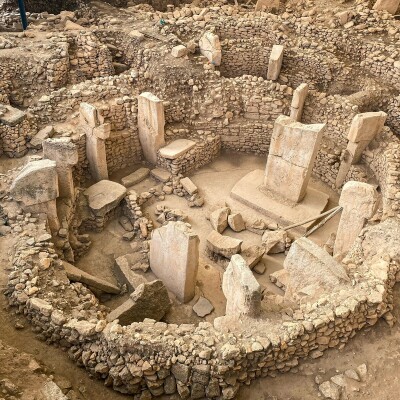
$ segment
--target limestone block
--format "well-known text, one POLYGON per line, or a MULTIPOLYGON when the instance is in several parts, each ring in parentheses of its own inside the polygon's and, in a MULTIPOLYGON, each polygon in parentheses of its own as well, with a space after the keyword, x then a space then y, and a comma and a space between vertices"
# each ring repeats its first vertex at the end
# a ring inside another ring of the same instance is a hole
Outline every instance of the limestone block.
POLYGON ((105 123, 98 126, 93 129, 93 134, 99 139, 104 140, 109 138, 110 137, 111 129, 111 124, 109 123, 105 123))
POLYGON ((218 67, 221 63, 222 52, 219 37, 215 34, 208 31, 204 33, 199 42, 200 51, 202 55, 203 55, 208 59, 210 63, 218 67))
POLYGON ((156 96, 148 92, 143 92, 138 97, 138 123, 139 137, 145 159, 155 165, 157 161, 157 153, 160 148, 164 146, 165 142, 164 131, 165 120, 164 113, 164 106, 162 101, 156 96))
POLYGON ((175 294, 180 301, 185 303, 189 301, 194 297, 199 258, 199 239, 197 235, 192 232, 188 225, 179 221, 177 222, 170 222, 166 225, 153 231, 150 244, 150 267, 156 276, 163 281, 166 287, 175 294))
POLYGON ((108 170, 106 154, 106 150, 105 141, 96 137, 93 132, 86 135, 86 153, 89 164, 91 174, 95 181, 108 180, 108 170))
POLYGON ((197 193, 198 189, 196 185, 194 184, 190 178, 186 177, 180 180, 180 184, 182 185, 184 190, 189 194, 192 195, 196 193, 197 193))
POLYGON ((262 259, 265 253, 266 252, 264 247, 256 245, 252 245, 242 251, 241 255, 246 262, 250 269, 253 269, 262 259))
POLYGON ((280 0, 258 0, 255 7, 255 11, 269 11, 273 9, 278 9, 280 5, 280 0))
POLYGON ((329 292, 338 287, 338 285, 350 281, 343 266, 339 263, 323 249, 313 242, 305 237, 301 237, 293 243, 284 262, 284 268, 290 273, 290 277, 285 295, 289 299, 295 298, 296 293, 300 292, 308 287, 315 286, 323 292, 329 292))
MULTIPOLYGON (((48 380, 39 391, 37 395, 35 395, 35 398, 39 400, 68 400, 67 396, 65 396, 60 388, 57 384, 50 380, 48 380)), ((69 22, 71 21, 66 21, 69 22)))
POLYGON ((196 145, 196 142, 186 139, 180 139, 173 141, 166 146, 161 148, 160 151, 160 155, 164 158, 168 159, 173 160, 183 155, 192 148, 196 145))
POLYGON ((261 288, 250 269, 243 258, 239 255, 233 255, 229 264, 223 276, 222 289, 227 301, 226 308, 226 316, 245 316, 256 317, 259 315, 261 306, 261 288))
POLYGON ((237 239, 222 235, 214 230, 207 236, 207 248, 211 251, 215 253, 223 256, 227 258, 231 258, 235 254, 239 253, 241 250, 241 246, 244 241, 237 239))
POLYGON ((44 159, 43 160, 33 161, 29 162, 21 171, 15 179, 10 189, 11 194, 16 201, 20 201, 26 206, 34 205, 48 202, 57 198, 59 194, 57 170, 55 161, 44 159))
POLYGON ((266 230, 262 237, 262 242, 265 249, 266 254, 276 254, 280 253, 285 252, 286 248, 286 244, 287 232, 283 230, 278 230, 272 231, 266 230))
POLYGON ((236 213, 228 215, 228 224, 231 229, 236 232, 240 232, 246 229, 244 221, 242 215, 239 213, 236 213))
POLYGON ((162 182, 168 182, 171 178, 172 176, 170 172, 164 169, 159 168, 155 168, 150 171, 152 177, 162 182))
POLYGON ((94 128, 99 125, 99 122, 98 115, 96 107, 88 103, 82 102, 80 105, 79 113, 80 111, 81 124, 87 124, 89 127, 94 128))
POLYGON ((286 116, 281 115, 275 122, 265 174, 264 184, 267 189, 293 202, 298 203, 304 198, 315 160, 322 139, 322 135, 325 128, 325 124, 314 124, 308 125, 302 124, 286 116))
POLYGON ((400 0, 377 0, 373 7, 374 10, 380 10, 378 11, 384 10, 394 15, 399 7, 400 3, 400 0))
POLYGON ((1 114, 0 117, 0 123, 2 123, 9 126, 15 126, 19 124, 25 119, 26 113, 26 112, 13 107, 8 105, 5 105, 6 112, 1 114))
POLYGON ((92 212, 97 216, 103 216, 113 209, 117 207, 126 194, 126 188, 118 183, 106 180, 103 180, 91 186, 84 191, 84 195, 88 198, 88 205, 92 212))
POLYGON ((278 80, 281 69, 283 60, 284 46, 280 45, 273 45, 272 50, 269 58, 269 62, 267 74, 267 79, 272 80, 278 80))
POLYGON ((372 217, 375 210, 377 195, 375 188, 371 185, 363 182, 349 181, 344 186, 339 201, 339 205, 343 207, 335 242, 334 249, 334 255, 345 255, 349 250, 365 225, 366 220, 372 217))
POLYGON ((295 120, 299 122, 301 122, 304 106, 308 93, 309 88, 308 84, 304 83, 302 83, 297 87, 293 93, 293 99, 292 97, 291 108, 290 117, 295 120))
POLYGON ((379 112, 368 112, 356 115, 353 119, 349 132, 348 136, 348 140, 355 143, 363 141, 369 141, 373 140, 376 135, 381 132, 386 121, 387 114, 381 111, 379 112))
POLYGON ((228 224, 228 217, 230 213, 230 209, 227 207, 223 207, 212 212, 210 216, 210 222, 213 228, 214 229, 219 233, 221 233, 227 228, 228 224))
POLYGON ((149 283, 144 283, 138 286, 136 290, 131 294, 129 299, 110 313, 107 317, 107 321, 111 322, 117 319, 121 325, 128 325, 134 322, 142 322, 146 317, 158 321, 170 310, 171 303, 169 299, 168 292, 161 280, 156 280, 149 283))
POLYGON ((177 45, 179 46, 174 46, 171 51, 171 55, 176 58, 184 57, 188 52, 188 49, 183 45, 177 45))
POLYGON ((30 142, 30 146, 34 148, 40 148, 40 146, 42 146, 43 141, 53 136, 54 132, 54 128, 51 124, 42 129, 32 138, 30 142))
POLYGON ((122 184, 126 187, 129 187, 134 185, 142 181, 148 177, 150 173, 150 169, 142 167, 144 168, 140 168, 134 172, 129 175, 126 176, 121 179, 122 184))

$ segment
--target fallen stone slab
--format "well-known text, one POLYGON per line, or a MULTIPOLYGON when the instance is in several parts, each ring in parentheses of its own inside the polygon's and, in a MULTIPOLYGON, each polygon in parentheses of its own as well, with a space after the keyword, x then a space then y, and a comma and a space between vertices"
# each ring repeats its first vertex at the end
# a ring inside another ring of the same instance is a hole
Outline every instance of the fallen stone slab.
POLYGON ((250 269, 253 269, 261 260, 265 253, 265 248, 261 246, 255 245, 254 245, 247 248, 242 251, 241 255, 246 262, 250 269))
POLYGON ((110 322, 118 319, 121 325, 128 325, 134 322, 142 322, 145 318, 153 319, 157 321, 161 320, 171 307, 171 303, 168 294, 168 292, 161 280, 156 280, 152 282, 139 285, 137 289, 131 294, 129 299, 121 305, 115 309, 107 316, 107 320, 110 322))
POLYGON ((194 184, 190 178, 186 177, 180 180, 180 184, 182 185, 184 190, 189 194, 192 195, 196 193, 197 193, 198 189, 196 185, 194 184))
POLYGON ((151 170, 151 176, 157 180, 158 180, 165 183, 166 182, 167 182, 171 179, 171 175, 172 176, 170 172, 164 169, 158 168, 156 168, 151 170))
POLYGON ((199 299, 193 307, 193 311, 200 317, 204 317, 210 314, 214 309, 214 307, 209 300, 203 297, 200 297, 199 299))
POLYGON ((162 157, 168 159, 173 160, 183 155, 192 148, 196 145, 196 142, 186 139, 177 139, 179 140, 175 140, 167 145, 167 146, 160 148, 159 152, 162 157))
POLYGON ((143 168, 145 167, 141 168, 140 168, 134 172, 122 178, 121 181, 122 185, 126 187, 127 188, 141 182, 149 176, 150 172, 149 168, 143 168))
POLYGON ((101 180, 84 191, 84 194, 87 198, 89 207, 93 213, 97 216, 104 216, 110 211, 117 207, 126 194, 126 188, 123 186, 115 182, 107 180, 101 180))
POLYGON ((241 246, 244 241, 237 239, 222 235, 214 230, 207 236, 207 248, 214 253, 221 255, 227 258, 230 258, 241 251, 241 246))
POLYGON ((278 230, 272 231, 266 230, 262 237, 262 242, 266 252, 266 254, 276 254, 280 253, 285 252, 286 248, 286 244, 287 232, 283 230, 278 230))
POLYGON ((63 266, 66 272, 68 279, 75 282, 80 282, 94 288, 102 291, 106 293, 116 294, 120 294, 120 289, 115 285, 105 280, 92 275, 78 268, 67 262, 63 261, 63 266))
POLYGON ((148 283, 148 280, 144 274, 142 269, 133 270, 132 268, 135 264, 140 262, 143 256, 141 253, 134 253, 118 257, 115 261, 116 266, 115 271, 116 276, 120 283, 126 283, 130 291, 135 290, 139 286, 144 283, 148 283))
POLYGON ((215 230, 219 233, 222 233, 228 226, 228 217, 230 213, 230 208, 226 207, 224 207, 216 210, 211 213, 210 218, 210 222, 214 230, 215 230))
POLYGON ((51 124, 42 129, 32 138, 30 142, 30 146, 36 149, 40 148, 42 145, 43 141, 47 139, 52 137, 54 133, 54 128, 51 124))

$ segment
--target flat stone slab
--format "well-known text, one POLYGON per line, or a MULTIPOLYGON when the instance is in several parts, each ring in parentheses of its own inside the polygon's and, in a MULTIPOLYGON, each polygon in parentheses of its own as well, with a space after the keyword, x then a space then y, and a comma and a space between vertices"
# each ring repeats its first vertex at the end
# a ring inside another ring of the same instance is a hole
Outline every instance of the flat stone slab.
POLYGON ((4 114, 0 115, 0 122, 6 125, 13 126, 14 126, 20 123, 25 118, 26 112, 20 110, 11 106, 7 105, 4 107, 6 108, 6 112, 4 114))
POLYGON ((210 314, 214 309, 214 307, 209 300, 203 297, 200 297, 199 299, 193 307, 193 311, 200 317, 204 317, 210 314))
POLYGON ((103 216, 113 209, 116 208, 124 197, 127 191, 125 187, 115 182, 107 180, 102 180, 89 187, 84 193, 88 200, 89 207, 93 213, 97 216, 103 216))
POLYGON ((141 182, 142 181, 148 177, 151 171, 147 168, 139 168, 139 169, 129 175, 125 176, 121 180, 122 185, 128 188, 129 187, 141 182))
POLYGON ((240 252, 243 241, 238 239, 223 235, 214 230, 207 236, 207 248, 211 251, 215 253, 223 256, 230 259, 234 255, 240 252))
POLYGON ((164 169, 158 168, 154 168, 156 169, 151 170, 151 176, 160 181, 165 183, 166 182, 170 180, 171 176, 172 176, 170 172, 164 169))
POLYGON ((159 151, 161 156, 164 158, 173 160, 184 154, 196 145, 194 141, 186 139, 179 139, 170 143, 166 146, 160 149, 159 151))
MULTIPOLYGON (((318 215, 322 213, 328 204, 329 196, 326 194, 309 187, 304 198, 300 203, 292 205, 285 204, 273 197, 263 190, 264 170, 254 170, 245 176, 235 185, 230 194, 232 198, 261 213, 272 219, 284 228, 288 226, 318 215)), ((316 221, 308 223, 291 230, 303 235, 316 221)))
MULTIPOLYGON (((119 256, 115 261, 116 268, 115 269, 115 274, 118 279, 121 283, 126 283, 130 291, 134 290, 140 285, 148 282, 147 276, 143 272, 139 270, 132 270, 133 262, 125 256, 119 256)), ((137 262, 139 262, 142 256, 138 254, 137 258, 137 262)))

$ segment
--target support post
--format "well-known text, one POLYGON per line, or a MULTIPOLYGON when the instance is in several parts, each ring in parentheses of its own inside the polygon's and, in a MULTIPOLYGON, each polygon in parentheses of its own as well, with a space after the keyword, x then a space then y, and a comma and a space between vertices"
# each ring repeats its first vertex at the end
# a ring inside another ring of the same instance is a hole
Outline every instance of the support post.
POLYGON ((28 24, 25 7, 24 0, 18 0, 18 3, 20 12, 21 20, 23 28, 23 30, 26 30, 28 26, 28 24))

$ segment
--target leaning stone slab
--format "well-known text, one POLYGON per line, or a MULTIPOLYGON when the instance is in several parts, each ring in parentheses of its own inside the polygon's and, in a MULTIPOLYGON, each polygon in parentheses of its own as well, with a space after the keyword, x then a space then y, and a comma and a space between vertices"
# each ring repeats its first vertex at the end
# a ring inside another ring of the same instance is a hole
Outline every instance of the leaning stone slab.
POLYGON ((265 253, 266 252, 264 247, 256 245, 252 245, 242 251, 241 255, 250 269, 253 269, 262 259, 265 253))
POLYGON ((103 279, 99 278, 79 269, 71 264, 67 262, 63 261, 63 266, 66 272, 67 276, 71 281, 80 282, 92 287, 93 288, 100 290, 106 293, 116 294, 120 294, 120 289, 116 286, 103 279))
POLYGON ((230 258, 241 251, 241 246, 244 241, 237 239, 233 238, 219 234, 217 231, 213 230, 207 237, 207 248, 214 253, 221 255, 227 258, 230 258))
POLYGON ((196 145, 196 142, 186 139, 178 139, 161 148, 160 149, 159 151, 161 156, 164 158, 172 160, 176 159, 181 156, 188 152, 188 151, 196 145))
POLYGON ((58 185, 58 179, 56 165, 54 161, 45 159, 43 160, 31 161, 20 172, 12 184, 10 191, 14 199, 21 202, 26 206, 34 205, 48 202, 57 198, 59 194, 58 185))
POLYGON ((290 274, 290 278, 285 296, 290 299, 295 299, 296 294, 306 288, 315 286, 323 292, 330 292, 341 284, 349 282, 349 278, 343 266, 339 263, 323 249, 309 239, 302 237, 293 242, 284 263, 284 267, 290 274))
POLYGON ((269 62, 267 74, 267 79, 272 80, 276 80, 280 77, 279 76, 281 70, 283 59, 284 46, 280 45, 274 45, 272 48, 269 60, 269 62))
POLYGON ((192 195, 198 192, 198 190, 197 186, 193 183, 191 179, 187 177, 180 179, 180 184, 182 185, 184 190, 189 194, 192 195))
POLYGON ((121 183, 127 188, 141 182, 142 181, 148 177, 150 173, 150 169, 142 167, 144 168, 140 168, 134 172, 129 175, 126 176, 121 179, 121 183))
POLYGON ((113 310, 107 317, 107 321, 111 322, 117 319, 121 325, 128 325, 134 322, 142 322, 146 317, 157 321, 161 320, 171 307, 171 303, 169 299, 168 292, 161 280, 155 280, 153 282, 142 284, 132 293, 129 299, 120 306, 113 310))
POLYGON ((375 188, 371 185, 363 182, 349 181, 344 186, 339 201, 339 205, 343 207, 341 218, 339 224, 334 247, 334 255, 344 256, 348 252, 363 228, 366 220, 372 217, 374 212, 377 198, 377 194, 375 188))
POLYGON ((222 53, 220 41, 218 36, 211 32, 207 31, 201 38, 199 42, 199 46, 201 54, 205 56, 209 61, 212 65, 219 66, 221 63, 222 53))
POLYGON ((148 280, 142 271, 138 270, 133 270, 132 268, 136 262, 140 262, 142 255, 137 253, 132 254, 128 254, 123 256, 118 257, 115 261, 115 267, 116 265, 115 273, 118 280, 122 283, 126 283, 130 290, 135 290, 139 286, 144 283, 148 283, 148 280))
POLYGON ((115 182, 107 180, 102 180, 91 186, 86 190, 85 189, 84 194, 87 198, 89 207, 93 213, 97 216, 103 216, 113 209, 117 207, 126 194, 126 188, 123 186, 115 182))
POLYGON ((153 231, 150 244, 150 267, 154 274, 163 281, 167 288, 175 294, 180 301, 185 303, 189 301, 194 297, 199 258, 199 237, 184 223, 179 221, 177 222, 170 222, 166 225, 153 231))
POLYGON ((240 255, 233 255, 229 264, 223 276, 222 289, 227 301, 226 308, 226 316, 245 316, 256 317, 259 315, 261 307, 261 288, 245 261, 240 255))
POLYGON ((54 128, 51 124, 42 129, 32 138, 30 142, 30 146, 37 149, 40 148, 44 140, 51 138, 54 133, 54 128))

